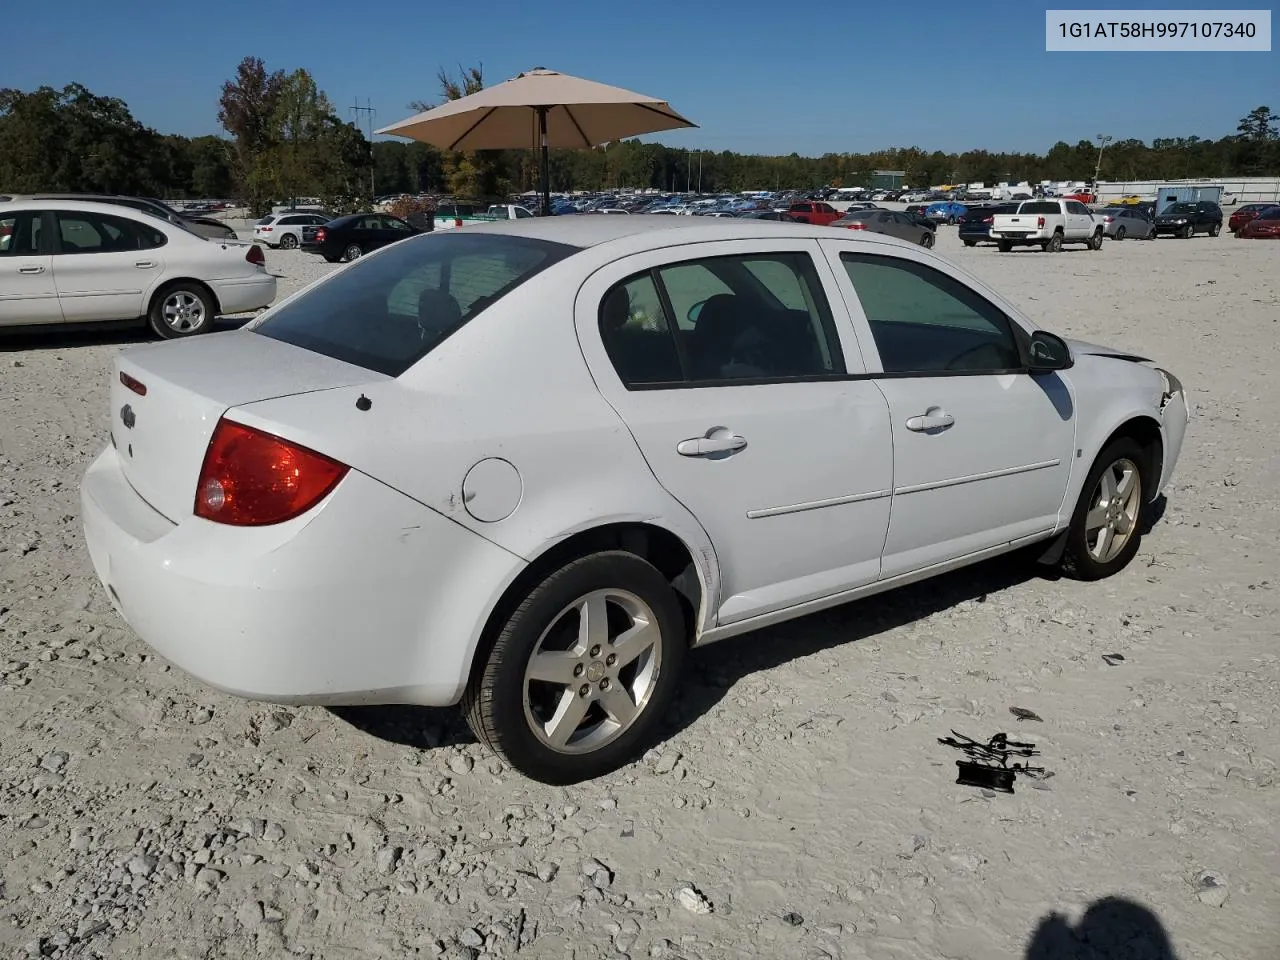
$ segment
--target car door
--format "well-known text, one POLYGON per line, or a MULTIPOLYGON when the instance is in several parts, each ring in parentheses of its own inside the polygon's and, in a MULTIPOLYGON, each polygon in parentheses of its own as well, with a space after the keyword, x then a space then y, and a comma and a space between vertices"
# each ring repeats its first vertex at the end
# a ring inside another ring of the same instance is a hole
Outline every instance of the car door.
POLYGON ((1066 236, 1079 238, 1088 237, 1094 232, 1094 221, 1091 213, 1087 207, 1078 200, 1065 201, 1067 216, 1066 236))
POLYGON ((1074 450, 1075 420, 1070 390, 1058 374, 1028 375, 1022 357, 1029 334, 981 290, 959 278, 936 259, 912 252, 868 253, 865 246, 823 240, 833 266, 838 268, 860 343, 890 408, 894 463, 892 511, 882 564, 882 577, 890 578, 1053 530, 1064 498, 1074 450))
POLYGON ((163 270, 162 248, 167 237, 157 227, 125 217, 85 211, 60 210, 53 213, 56 223, 53 271, 63 315, 67 322, 134 319, 146 313, 146 296, 163 270))
POLYGON ((18 211, 0 215, 0 326, 57 323, 63 319, 53 275, 53 258, 50 252, 49 217, 38 211, 18 211))
POLYGON ((723 583, 716 607, 719 624, 735 622, 876 581, 887 523, 892 470, 887 402, 872 382, 858 378, 863 364, 829 271, 813 241, 800 239, 734 241, 671 247, 625 258, 595 272, 579 291, 576 310, 579 339, 599 389, 627 426, 660 484, 700 521, 714 547, 723 583))

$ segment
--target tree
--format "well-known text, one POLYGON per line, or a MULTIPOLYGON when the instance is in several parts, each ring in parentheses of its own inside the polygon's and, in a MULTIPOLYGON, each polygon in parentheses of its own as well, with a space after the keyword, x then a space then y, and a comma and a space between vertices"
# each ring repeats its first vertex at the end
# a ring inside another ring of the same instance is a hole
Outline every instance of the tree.
POLYGON ((223 83, 218 116, 219 123, 232 137, 235 145, 234 168, 237 183, 254 216, 265 214, 270 208, 275 182, 279 172, 272 163, 272 155, 278 143, 277 128, 278 107, 285 78, 283 71, 267 72, 264 62, 258 57, 245 57, 237 67, 236 78, 223 83))
POLYGON ((1237 129, 1240 136, 1246 140, 1258 142, 1274 140, 1280 138, 1276 128, 1280 119, 1275 116, 1267 106, 1261 106, 1256 108, 1239 121, 1237 129))
POLYGON ((294 199, 309 185, 323 179, 326 164, 331 160, 322 153, 330 136, 340 134, 329 120, 334 117, 332 104, 305 69, 298 69, 282 79, 275 100, 275 109, 271 118, 272 132, 281 155, 273 167, 278 173, 276 192, 279 196, 294 199))
MULTIPOLYGON (((448 192, 458 197, 501 199, 510 188, 511 182, 505 171, 511 164, 508 155, 511 151, 495 150, 451 152, 445 155, 443 163, 443 176, 448 192)), ((456 76, 441 68, 437 76, 444 102, 461 99, 484 89, 483 64, 472 67, 459 67, 456 76)), ((424 113, 438 105, 419 100, 411 102, 410 109, 424 113)))

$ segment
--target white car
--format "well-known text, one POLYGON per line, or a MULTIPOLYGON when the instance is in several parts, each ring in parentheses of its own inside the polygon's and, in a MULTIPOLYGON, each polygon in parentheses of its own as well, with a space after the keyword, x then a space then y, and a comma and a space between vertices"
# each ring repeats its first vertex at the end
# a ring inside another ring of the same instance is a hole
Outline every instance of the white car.
POLYGON ((0 326, 136 320, 144 317, 159 337, 174 338, 210 331, 216 315, 248 312, 270 305, 276 297, 276 278, 266 271, 262 249, 244 241, 207 239, 152 215, 114 204, 79 201, 32 200, 0 204, 0 326))
POLYGON ((327 223, 331 218, 323 215, 311 213, 282 213, 268 215, 254 223, 253 240, 273 248, 296 249, 302 245, 304 227, 319 227, 327 223))
POLYGON ((567 784, 614 769, 646 746, 671 701, 687 650, 1037 543, 1037 558, 1086 580, 1118 573, 1138 550, 1143 510, 1170 481, 1188 424, 1188 401, 1177 379, 1139 357, 1039 332, 1011 303, 929 250, 898 240, 780 222, 634 216, 529 219, 405 239, 327 276, 239 329, 189 342, 140 346, 118 353, 110 387, 111 439, 82 483, 84 533, 96 572, 123 617, 164 657, 204 682, 243 697, 286 703, 463 705, 474 733, 530 778, 567 784))

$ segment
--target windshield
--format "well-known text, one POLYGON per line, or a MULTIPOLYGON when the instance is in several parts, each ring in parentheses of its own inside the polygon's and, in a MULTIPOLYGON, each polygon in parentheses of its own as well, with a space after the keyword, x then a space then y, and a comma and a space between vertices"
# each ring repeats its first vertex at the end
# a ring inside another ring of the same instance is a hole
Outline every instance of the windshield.
POLYGON ((1174 203, 1166 212, 1172 214, 1191 213, 1195 212, 1196 208, 1192 203, 1174 203))
POLYGON ((399 376, 459 328, 535 274, 578 250, 573 246, 501 234, 448 231, 406 239, 336 275, 250 327, 254 332, 391 376, 399 376))

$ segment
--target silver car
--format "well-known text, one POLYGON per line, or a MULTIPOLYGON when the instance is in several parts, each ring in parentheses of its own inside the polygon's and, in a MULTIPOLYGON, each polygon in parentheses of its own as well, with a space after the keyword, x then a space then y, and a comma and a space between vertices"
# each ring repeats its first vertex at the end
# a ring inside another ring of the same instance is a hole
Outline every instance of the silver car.
POLYGON ((1143 209, 1122 205, 1118 205, 1106 208, 1094 214, 1095 220, 1101 220, 1104 224, 1104 235, 1110 239, 1122 240, 1127 238, 1134 239, 1154 240, 1156 236, 1154 219, 1148 217, 1143 209))
POLYGON ((929 248, 934 245, 935 235, 934 230, 923 225, 904 213, 882 209, 850 210, 831 224, 832 227, 883 234, 905 240, 929 248))

